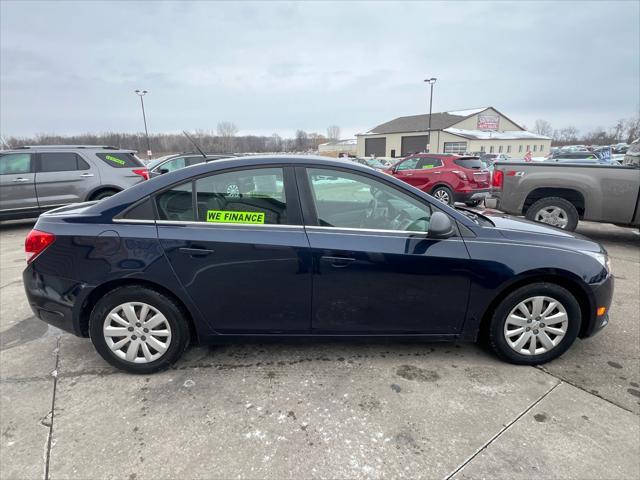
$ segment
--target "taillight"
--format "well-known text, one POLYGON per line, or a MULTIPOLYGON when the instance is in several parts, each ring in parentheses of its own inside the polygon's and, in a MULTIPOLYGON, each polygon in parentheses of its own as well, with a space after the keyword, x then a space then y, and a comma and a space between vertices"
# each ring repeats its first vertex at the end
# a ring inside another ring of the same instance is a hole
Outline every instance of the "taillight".
POLYGON ((498 188, 502 188, 503 184, 504 176, 503 172, 500 170, 494 170, 492 180, 492 187, 498 188))
POLYGON ((457 176, 463 180, 467 181, 468 179, 467 175, 462 171, 455 170, 451 172, 457 175, 457 176))
POLYGON ((132 169, 132 172, 142 177, 143 177, 144 180, 148 180, 149 178, 149 173, 147 169, 145 168, 141 169, 132 169))
POLYGON ((25 240, 25 250, 27 263, 31 263, 35 258, 35 257, 41 253, 50 245, 55 241, 55 236, 54 234, 34 229, 30 231, 25 240))

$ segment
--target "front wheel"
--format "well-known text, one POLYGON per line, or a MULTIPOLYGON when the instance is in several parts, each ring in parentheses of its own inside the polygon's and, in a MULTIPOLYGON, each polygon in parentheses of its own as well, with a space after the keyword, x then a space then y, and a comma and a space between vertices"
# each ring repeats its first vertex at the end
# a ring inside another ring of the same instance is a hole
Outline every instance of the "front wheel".
POLYGON ((577 226, 579 219, 579 215, 575 206, 566 199, 558 197, 549 197, 538 200, 530 206, 526 213, 526 219, 534 221, 544 223, 569 231, 574 231, 577 226))
POLYGON ((568 290, 555 284, 547 283, 534 283, 520 288, 509 294, 499 305, 493 315, 489 328, 489 343, 499 357, 511 363, 525 365, 535 365, 544 363, 560 356, 571 346, 578 334, 581 323, 581 312, 578 302, 568 290))
POLYGON ((189 329, 183 309, 174 299, 156 290, 140 285, 129 285, 114 289, 100 299, 92 310, 89 327, 91 340, 99 354, 110 364, 120 369, 131 373, 146 374, 166 369, 180 357, 187 347, 189 338, 189 329))

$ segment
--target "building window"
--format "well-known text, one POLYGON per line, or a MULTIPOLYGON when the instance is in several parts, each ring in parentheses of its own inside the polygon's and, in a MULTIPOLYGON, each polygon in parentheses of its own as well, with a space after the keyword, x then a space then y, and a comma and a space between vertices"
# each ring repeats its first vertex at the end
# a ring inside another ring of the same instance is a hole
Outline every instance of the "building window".
POLYGON ((522 153, 523 149, 523 145, 519 145, 519 153, 522 153))
POLYGON ((540 152, 543 152, 544 145, 541 144, 540 147, 540 152))
POLYGON ((507 153, 511 153, 511 145, 508 145, 507 148, 507 153))
POLYGON ((503 145, 499 146, 498 152, 501 153, 503 152, 503 146, 501 146, 503 145))
POLYGON ((533 145, 533 152, 536 152, 537 150, 537 145, 533 145))
POLYGON ((480 147, 480 152, 485 152, 485 147, 483 146, 480 147))
POLYGON ((494 146, 490 146, 490 153, 494 153, 494 146))
POLYGON ((467 142, 444 142, 444 153, 455 154, 464 154, 467 150, 467 142))
POLYGON ((526 147, 526 151, 529 152, 530 152, 530 145, 527 145, 526 147))

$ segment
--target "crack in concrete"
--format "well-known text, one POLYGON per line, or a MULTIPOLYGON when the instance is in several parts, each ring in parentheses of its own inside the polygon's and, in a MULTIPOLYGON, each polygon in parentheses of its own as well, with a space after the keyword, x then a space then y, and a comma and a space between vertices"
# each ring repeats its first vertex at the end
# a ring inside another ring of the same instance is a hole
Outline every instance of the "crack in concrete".
POLYGON ((526 408, 509 423, 500 430, 482 446, 477 450, 453 471, 444 478, 444 480, 449 480, 464 468, 484 450, 496 440, 512 426, 525 415, 545 398, 554 390, 564 382, 561 379, 560 382, 556 384, 526 408))
MULTIPOLYGON (((60 346, 61 337, 58 337, 57 340, 55 352, 56 357, 55 364, 55 368, 51 374, 53 377, 53 389, 50 416, 50 422, 46 423, 42 422, 41 423, 49 428, 47 439, 45 446, 45 452, 44 465, 43 480, 49 480, 49 473, 51 454, 53 432, 55 411, 55 405, 58 375, 58 370, 60 346)), ((49 418, 48 414, 45 418, 49 418)))
POLYGON ((594 392, 583 387, 567 379, 563 376, 556 375, 547 370, 543 365, 538 365, 534 367, 534 368, 558 380, 574 387, 584 392, 594 396, 603 400, 610 404, 635 415, 639 417, 640 413, 637 413, 630 409, 613 401, 613 400, 606 398, 598 393, 594 393, 594 392))

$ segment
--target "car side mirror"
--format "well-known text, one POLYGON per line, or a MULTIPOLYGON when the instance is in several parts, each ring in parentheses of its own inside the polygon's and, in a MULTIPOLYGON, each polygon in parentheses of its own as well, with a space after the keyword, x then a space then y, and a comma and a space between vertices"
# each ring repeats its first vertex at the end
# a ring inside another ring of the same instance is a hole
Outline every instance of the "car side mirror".
POLYGON ((436 211, 431 216, 428 232, 429 237, 434 238, 443 239, 448 238, 454 235, 455 231, 453 223, 449 216, 442 212, 436 211))
POLYGON ((165 168, 162 168, 158 170, 160 174, 164 174, 169 172, 169 170, 165 168))

